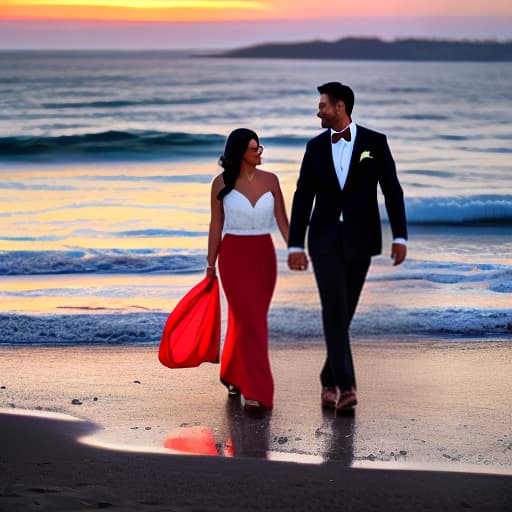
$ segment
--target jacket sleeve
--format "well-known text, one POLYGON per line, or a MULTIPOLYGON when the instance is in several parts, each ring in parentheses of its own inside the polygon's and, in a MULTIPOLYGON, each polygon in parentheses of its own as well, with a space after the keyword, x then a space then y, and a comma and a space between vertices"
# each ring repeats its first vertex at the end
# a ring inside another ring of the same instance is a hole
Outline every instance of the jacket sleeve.
POLYGON ((301 166, 296 189, 293 199, 288 244, 289 247, 305 247, 305 236, 310 217, 314 199, 316 193, 314 183, 314 171, 312 163, 312 152, 310 144, 308 142, 301 166))
POLYGON ((385 136, 384 135, 381 152, 382 164, 379 179, 380 186, 385 200, 385 205, 391 227, 393 238, 402 238, 407 239, 407 228, 405 207, 402 188, 399 182, 396 170, 396 166, 385 136))

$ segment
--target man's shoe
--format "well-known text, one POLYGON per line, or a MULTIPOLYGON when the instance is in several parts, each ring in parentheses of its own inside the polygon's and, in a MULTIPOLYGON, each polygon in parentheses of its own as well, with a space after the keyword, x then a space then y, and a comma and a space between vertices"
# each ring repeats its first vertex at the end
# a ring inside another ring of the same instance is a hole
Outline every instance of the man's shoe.
POLYGON ((348 412, 352 412, 357 404, 357 397, 354 389, 350 391, 343 391, 341 392, 336 404, 336 412, 343 413, 348 412))
POLYGON ((321 403, 323 408, 331 409, 335 409, 337 404, 337 391, 336 387, 331 387, 323 386, 321 394, 321 403))

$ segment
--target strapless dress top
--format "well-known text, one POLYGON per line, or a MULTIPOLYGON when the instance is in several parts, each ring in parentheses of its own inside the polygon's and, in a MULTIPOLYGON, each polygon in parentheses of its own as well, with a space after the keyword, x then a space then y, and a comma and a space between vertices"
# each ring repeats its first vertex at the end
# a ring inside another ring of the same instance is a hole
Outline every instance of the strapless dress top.
POLYGON ((274 228, 274 197, 272 192, 268 191, 261 195, 254 206, 252 204, 246 196, 234 188, 223 198, 224 216, 224 224, 223 231, 225 234, 242 235, 256 235, 269 234, 274 228))

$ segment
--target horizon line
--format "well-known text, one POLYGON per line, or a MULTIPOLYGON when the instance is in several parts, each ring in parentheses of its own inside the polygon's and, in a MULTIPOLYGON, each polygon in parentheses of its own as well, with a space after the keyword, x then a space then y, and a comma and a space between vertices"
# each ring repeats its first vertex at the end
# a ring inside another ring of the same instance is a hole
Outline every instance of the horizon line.
MULTIPOLYGON (((265 45, 276 45, 285 46, 297 44, 312 43, 334 43, 349 40, 369 40, 390 43, 409 41, 434 42, 443 43, 481 43, 512 44, 512 37, 507 39, 467 38, 453 38, 434 36, 429 37, 417 36, 399 36, 391 38, 386 38, 378 36, 359 36, 350 35, 332 39, 326 39, 316 38, 293 41, 274 41, 268 40, 242 45, 234 45, 234 49, 250 48, 265 45)), ((17 48, 2 48, 0 45, 0 52, 21 52, 25 51, 36 52, 56 52, 60 53, 65 52, 69 53, 76 52, 100 52, 104 51, 125 52, 172 52, 176 53, 193 52, 204 52, 215 53, 229 51, 229 48, 212 48, 211 46, 202 48, 198 47, 184 48, 172 49, 174 48, 130 48, 110 47, 106 46, 101 48, 96 47, 68 48, 43 47, 39 46, 32 48, 23 47, 17 48)))

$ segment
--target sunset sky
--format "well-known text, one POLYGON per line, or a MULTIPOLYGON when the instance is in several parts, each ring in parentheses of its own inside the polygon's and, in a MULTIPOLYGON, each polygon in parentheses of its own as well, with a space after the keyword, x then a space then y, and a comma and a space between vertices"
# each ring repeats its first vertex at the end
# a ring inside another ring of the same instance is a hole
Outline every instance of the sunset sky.
POLYGON ((384 2, 373 0, 359 0, 355 2, 331 1, 328 5, 308 0, 21 0, 0 0, 0 49, 19 48, 220 48, 272 40, 334 39, 347 36, 365 36, 372 35, 389 38, 414 36, 477 39, 512 39, 512 3, 508 0, 466 0, 462 2, 455 0, 391 0, 384 2))

